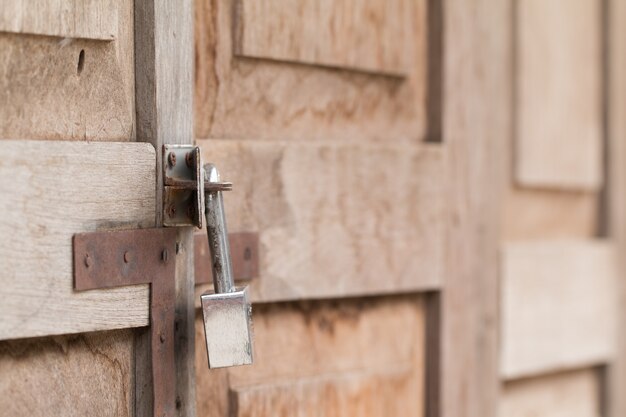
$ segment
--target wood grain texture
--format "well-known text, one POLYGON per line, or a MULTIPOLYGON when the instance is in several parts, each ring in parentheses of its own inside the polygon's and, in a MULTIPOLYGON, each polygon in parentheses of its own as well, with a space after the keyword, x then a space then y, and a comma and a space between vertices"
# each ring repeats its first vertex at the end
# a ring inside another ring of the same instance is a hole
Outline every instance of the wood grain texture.
MULTIPOLYGON (((193 2, 189 0, 172 2, 168 0, 138 0, 134 2, 135 32, 135 60, 137 140, 151 143, 157 151, 156 164, 158 174, 154 183, 156 190, 155 206, 156 210, 155 225, 162 226, 163 189, 162 178, 162 145, 167 144, 191 144, 193 140, 193 2)), ((193 237, 191 228, 179 228, 177 240, 179 249, 176 256, 176 271, 175 275, 176 297, 174 306, 175 324, 176 398, 167 400, 175 401, 176 416, 195 417, 194 356, 194 316, 193 237)), ((153 395, 151 374, 149 332, 145 332, 137 336, 136 365, 135 415, 139 417, 153 416, 153 395)))
POLYGON ((260 233, 260 277, 251 283, 252 298, 256 301, 268 301, 335 297, 435 289, 441 285, 445 242, 442 151, 437 145, 411 146, 366 145, 361 143, 339 144, 298 144, 285 142, 212 140, 197 142, 202 147, 204 160, 219 163, 222 177, 235 184, 234 190, 224 196, 230 231, 252 231, 260 233))
POLYGON ((600 229, 601 219, 600 196, 595 192, 583 192, 535 189, 516 187, 509 183, 503 197, 503 222, 501 231, 503 241, 509 241, 539 239, 559 239, 592 238, 597 236, 600 229))
POLYGON ((196 352, 198 414, 207 417, 225 417, 237 412, 241 415, 274 416, 282 406, 285 415, 375 415, 381 415, 381 406, 390 406, 389 410, 405 408, 406 415, 421 416, 424 408, 425 336, 425 312, 422 297, 412 295, 329 301, 271 304, 256 304, 253 309, 255 329, 255 363, 251 366, 204 372, 207 366, 206 351, 200 349, 204 338, 201 316, 196 321, 196 338, 198 345, 196 352), (314 407, 315 402, 328 408, 314 407), (366 404, 371 414, 364 412, 366 404))
POLYGON ((626 316, 626 282, 623 278, 623 273, 626 269, 626 198, 626 142, 624 138, 626 134, 626 24, 626 3, 619 0, 611 0, 606 3, 606 32, 609 38, 608 47, 608 55, 606 63, 608 67, 607 87, 608 121, 607 127, 608 139, 607 163, 608 183, 606 198, 606 219, 604 232, 615 242, 621 277, 618 281, 617 293, 618 305, 618 336, 615 360, 609 367, 610 399, 608 412, 611 417, 626 415, 626 398, 623 394, 626 390, 626 320, 622 319, 626 316))
MULTIPOLYGON (((404 78, 379 76, 355 71, 340 70, 308 65, 297 65, 269 60, 247 59, 232 55, 235 46, 233 17, 238 0, 200 0, 195 2, 196 51, 195 60, 195 104, 196 138, 274 139, 310 141, 315 140, 364 140, 418 142, 424 139, 428 127, 426 107, 428 61, 426 57, 424 0, 409 3, 417 15, 413 18, 423 23, 415 23, 414 49, 410 55, 409 71, 404 78)), ((273 1, 262 3, 283 7, 283 3, 273 1)), ((387 3, 377 1, 377 7, 393 7, 387 3)), ((339 33, 334 40, 341 44, 339 33)), ((305 24, 298 20, 293 25, 305 24)), ((255 21, 259 17, 248 15, 255 21)), ((248 2, 260 6, 260 2, 248 2)))
POLYGON ((117 331, 39 339, 8 341, 0 341, 0 407, 2 415, 15 417, 60 416, 113 416, 129 417, 133 416, 131 389, 133 381, 132 374, 132 362, 133 336, 130 330, 117 331))
POLYGON ((0 31, 61 37, 68 38, 81 38, 101 40, 114 40, 118 31, 118 18, 117 11, 119 0, 1 0, 0 5, 0 31))
POLYGON ((502 340, 501 373, 504 378, 508 379, 555 370, 578 368, 582 366, 605 363, 613 358, 615 352, 617 308, 617 262, 615 249, 609 242, 580 240, 576 241, 518 243, 505 244, 502 255, 502 302, 502 340))
POLYGON ((259 2, 251 0, 239 0, 236 9, 236 53, 244 56, 360 70, 401 76, 410 72, 410 65, 424 48, 423 43, 426 37, 425 10, 425 1, 404 0, 389 2, 374 0, 273 1, 259 2))
POLYGON ((592 368, 570 372, 550 375, 510 382, 504 385, 499 411, 499 417, 598 417, 602 416, 601 384, 595 369, 592 368))
POLYGON ((525 186, 593 190, 599 189, 603 182, 602 165, 603 144, 602 139, 601 31, 600 2, 593 0, 566 0, 545 2, 541 0, 522 0, 517 3, 517 90, 516 172, 516 180, 525 186))
MULTIPOLYGON (((0 138, 13 139, 42 139, 108 141, 126 141, 134 139, 134 86, 133 19, 132 0, 115 0, 116 7, 106 14, 115 12, 115 17, 120 23, 116 31, 116 41, 104 42, 82 39, 66 39, 5 33, 0 33, 0 118, 0 138)), ((62 6, 63 1, 38 1, 41 10, 46 10, 46 4, 62 6)), ((19 1, 3 0, 1 8, 6 2, 14 5, 23 4, 19 1)), ((35 15, 37 10, 29 9, 29 14, 35 15)), ((109 0, 97 3, 107 5, 109 0)))
POLYGON ((449 224, 444 289, 441 296, 440 376, 437 382, 440 393, 439 403, 430 408, 434 416, 455 417, 495 417, 499 386, 498 371, 499 339, 498 334, 499 309, 498 304, 498 252, 501 180, 505 175, 501 148, 512 131, 512 75, 511 30, 512 0, 480 1, 444 0, 444 7, 443 142, 447 148, 446 189, 449 224))
POLYGON ((380 417, 405 415, 419 417, 423 416, 424 410, 423 403, 416 393, 420 387, 412 368, 384 370, 376 373, 362 372, 352 373, 253 387, 235 389, 230 400, 236 404, 234 416, 241 417, 266 417, 278 415, 305 417, 348 417, 352 416, 369 417, 380 417))
POLYGON ((155 157, 153 147, 146 144, 20 141, 3 141, 3 157, 0 162, 0 211, 4 214, 0 219, 0 263, 3 267, 0 273, 0 317, 0 339, 7 339, 141 326, 148 325, 148 290, 147 285, 78 293, 73 290, 72 257, 72 237, 74 233, 101 230, 149 227, 154 226, 154 198, 155 157))

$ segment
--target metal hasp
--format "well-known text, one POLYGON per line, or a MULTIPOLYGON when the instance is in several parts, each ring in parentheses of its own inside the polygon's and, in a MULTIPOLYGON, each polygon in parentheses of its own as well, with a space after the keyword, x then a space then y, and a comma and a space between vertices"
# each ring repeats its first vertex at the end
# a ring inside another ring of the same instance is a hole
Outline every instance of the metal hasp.
POLYGON ((164 145, 162 149, 163 155, 163 183, 164 187, 163 198, 163 226, 193 226, 202 227, 202 222, 204 205, 203 200, 203 184, 204 178, 202 171, 200 149, 192 145, 164 145))
POLYGON ((234 284, 233 272, 223 202, 222 191, 229 189, 228 184, 221 181, 217 168, 212 164, 206 164, 204 168, 204 178, 206 226, 213 275, 214 291, 210 291, 201 295, 201 300, 208 357, 209 368, 218 368, 249 364, 253 363, 253 338, 251 324, 251 306, 249 302, 247 287, 237 289, 234 284))

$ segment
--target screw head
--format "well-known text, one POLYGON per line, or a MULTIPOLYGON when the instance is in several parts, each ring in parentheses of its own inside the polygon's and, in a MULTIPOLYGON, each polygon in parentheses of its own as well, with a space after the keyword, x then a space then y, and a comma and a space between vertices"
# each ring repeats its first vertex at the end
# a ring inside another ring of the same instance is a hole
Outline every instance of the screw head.
POLYGON ((168 164, 172 167, 174 167, 176 164, 176 154, 173 152, 169 152, 168 157, 168 164))
POLYGON ((185 160, 187 167, 190 168, 193 166, 193 152, 188 152, 187 154, 186 152, 185 160))
POLYGON ((168 259, 168 250, 164 248, 161 254, 161 260, 165 263, 167 263, 168 259))
POLYGON ((252 252, 250 248, 251 247, 246 247, 244 251, 244 260, 248 261, 250 260, 252 256, 252 252))
POLYGON ((124 254, 123 258, 125 263, 129 263, 131 261, 132 257, 131 253, 128 251, 127 250, 124 254))
POLYGON ((90 254, 86 254, 84 258, 84 265, 88 268, 90 267, 92 263, 91 258, 89 255, 90 254))
POLYGON ((175 217, 176 213, 176 207, 174 203, 172 203, 168 206, 167 213, 170 218, 171 218, 175 217))

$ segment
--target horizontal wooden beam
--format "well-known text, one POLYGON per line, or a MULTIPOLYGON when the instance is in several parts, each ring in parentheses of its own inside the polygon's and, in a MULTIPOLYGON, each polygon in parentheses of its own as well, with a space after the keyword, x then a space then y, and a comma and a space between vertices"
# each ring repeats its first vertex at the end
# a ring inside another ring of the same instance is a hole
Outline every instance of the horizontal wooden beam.
POLYGON ((513 243, 505 244, 501 257, 501 309, 502 313, 501 330, 502 337, 501 374, 505 379, 509 379, 553 371, 606 363, 612 359, 616 347, 617 293, 617 257, 613 245, 607 241, 580 240, 513 243))
POLYGON ((2 140, 2 157, 0 161, 0 237, 0 264, 3 268, 0 272, 0 339, 8 339, 143 326, 148 325, 148 308, 149 296, 147 285, 81 292, 74 292, 72 266, 72 236, 77 233, 94 231, 153 227, 155 219, 155 151, 151 144, 139 143, 105 143, 2 140))
POLYGON ((443 147, 438 145, 368 145, 358 142, 340 144, 225 140, 198 141, 203 151, 203 160, 217 163, 224 179, 233 182, 233 191, 224 194, 229 231, 254 231, 259 233, 259 277, 251 283, 252 299, 257 302, 318 298, 334 298, 359 295, 408 292, 438 289, 442 281, 445 244, 445 200, 443 147))

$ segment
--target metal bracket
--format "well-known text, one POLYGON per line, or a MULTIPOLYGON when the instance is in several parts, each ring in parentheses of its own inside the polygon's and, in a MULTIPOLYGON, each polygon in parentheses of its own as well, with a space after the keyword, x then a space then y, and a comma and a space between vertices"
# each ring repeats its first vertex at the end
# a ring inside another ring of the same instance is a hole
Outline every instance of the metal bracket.
MULTIPOLYGON (((175 358, 174 345, 175 265, 177 229, 168 228, 154 228, 119 231, 86 233, 73 235, 73 248, 74 289, 82 291, 140 284, 151 284, 150 302, 151 356, 155 416, 174 415, 176 410, 175 387, 175 358)), ((233 247, 233 270, 236 279, 249 279, 258 274, 258 235, 254 233, 234 233, 228 235, 233 247)), ((196 284, 210 282, 210 257, 208 253, 206 236, 200 233, 195 240, 196 268, 196 284)))
POLYGON ((192 145, 163 145, 163 183, 164 187, 163 200, 163 226, 196 226, 201 229, 204 215, 204 195, 202 191, 204 187, 204 176, 202 172, 200 149, 192 145))

